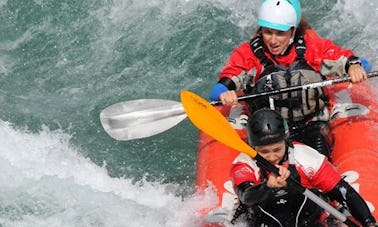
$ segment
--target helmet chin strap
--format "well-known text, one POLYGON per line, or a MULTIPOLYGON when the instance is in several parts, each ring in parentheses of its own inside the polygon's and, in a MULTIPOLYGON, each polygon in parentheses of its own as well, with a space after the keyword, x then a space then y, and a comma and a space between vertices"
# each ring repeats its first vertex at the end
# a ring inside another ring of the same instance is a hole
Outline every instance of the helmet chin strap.
POLYGON ((290 38, 289 42, 287 46, 281 53, 281 55, 285 55, 284 54, 289 46, 294 42, 295 32, 296 34, 296 28, 293 28, 293 32, 290 38))

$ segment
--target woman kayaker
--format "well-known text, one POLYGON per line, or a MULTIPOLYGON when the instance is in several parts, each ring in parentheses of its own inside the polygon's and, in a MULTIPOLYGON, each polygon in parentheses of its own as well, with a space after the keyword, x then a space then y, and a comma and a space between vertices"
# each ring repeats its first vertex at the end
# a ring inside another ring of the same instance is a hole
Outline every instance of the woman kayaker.
MULTIPOLYGON (((210 95, 210 100, 220 100, 223 105, 237 105, 237 92, 243 92, 247 95, 323 81, 338 76, 350 76, 352 83, 358 83, 367 79, 367 74, 361 64, 361 60, 350 50, 339 47, 330 40, 321 38, 309 30, 309 26, 305 20, 301 20, 301 8, 298 0, 267 0, 262 3, 258 13, 258 29, 255 36, 250 41, 242 44, 234 50, 221 71, 218 82, 213 88, 210 95)), ((327 137, 329 114, 326 107, 328 99, 322 88, 315 88, 303 91, 291 92, 255 99, 248 101, 249 107, 247 111, 249 113, 261 108, 266 107, 279 111, 288 123, 290 130, 291 139, 302 142, 314 148, 323 154, 329 157, 329 149, 327 137)))
POLYGON ((332 201, 336 201, 347 208, 354 218, 364 226, 375 226, 376 222, 363 198, 339 175, 335 168, 324 155, 314 151, 314 149, 302 143, 288 141, 288 128, 282 117, 278 112, 268 109, 260 109, 253 113, 247 123, 248 144, 255 149, 259 155, 272 164, 279 168, 280 176, 275 175, 264 168, 262 164, 253 160, 246 154, 242 153, 234 160, 230 174, 234 189, 241 203, 234 221, 240 216, 242 209, 246 212, 245 216, 249 226, 323 226, 324 222, 322 218, 323 210, 298 191, 293 183, 287 180, 289 176, 299 182, 302 186, 320 194, 320 190, 324 198, 328 198, 332 201))

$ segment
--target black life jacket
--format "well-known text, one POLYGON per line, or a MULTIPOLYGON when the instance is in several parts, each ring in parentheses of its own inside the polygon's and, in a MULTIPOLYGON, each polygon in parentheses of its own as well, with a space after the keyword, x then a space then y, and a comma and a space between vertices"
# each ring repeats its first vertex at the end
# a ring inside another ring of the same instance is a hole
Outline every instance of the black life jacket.
MULTIPOLYGON (((252 207, 248 208, 248 212, 247 221, 250 226, 294 226, 322 226, 319 222, 323 209, 295 189, 295 186, 289 183, 286 187, 274 189, 271 190, 269 199, 264 201, 262 204, 257 204, 252 207)), ((290 175, 298 182, 300 182, 300 176, 294 164, 289 164, 290 175)), ((263 172, 262 178, 267 179, 267 174, 263 172)), ((311 190, 320 196, 320 192, 316 190, 311 190)), ((289 162, 291 162, 289 156, 289 162)))
MULTIPOLYGON (((306 50, 306 45, 303 36, 298 36, 293 43, 296 49, 296 61, 287 68, 284 66, 278 65, 272 62, 265 54, 264 45, 260 37, 251 38, 250 45, 251 49, 254 54, 260 61, 264 68, 264 69, 259 78, 253 86, 246 90, 246 94, 253 94, 290 87, 323 81, 325 78, 308 65, 304 57, 306 50)), ((306 90, 283 93, 268 97, 266 96, 249 101, 250 106, 252 111, 265 107, 279 111, 284 119, 289 122, 293 122, 306 120, 318 114, 325 106, 327 99, 322 88, 312 88, 306 90)))

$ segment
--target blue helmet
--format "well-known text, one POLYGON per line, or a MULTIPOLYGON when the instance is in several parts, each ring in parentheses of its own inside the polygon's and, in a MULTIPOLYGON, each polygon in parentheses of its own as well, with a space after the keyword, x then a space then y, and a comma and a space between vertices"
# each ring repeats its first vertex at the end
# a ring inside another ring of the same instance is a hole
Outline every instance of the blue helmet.
POLYGON ((264 0, 259 10, 258 15, 258 25, 264 27, 270 28, 282 31, 288 31, 290 28, 298 26, 301 18, 301 8, 299 0, 264 0))

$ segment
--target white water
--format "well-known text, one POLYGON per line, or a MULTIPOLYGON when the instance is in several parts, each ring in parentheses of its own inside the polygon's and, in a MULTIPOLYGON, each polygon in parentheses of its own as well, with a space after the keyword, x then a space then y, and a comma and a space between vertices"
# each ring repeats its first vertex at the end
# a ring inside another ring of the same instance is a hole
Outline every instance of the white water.
POLYGON ((0 140, 2 145, 0 149, 0 209, 1 217, 0 222, 2 226, 134 226, 194 226, 199 209, 215 202, 214 194, 210 193, 205 196, 194 195, 193 197, 185 199, 175 196, 174 192, 178 185, 172 185, 143 182, 132 183, 130 179, 111 178, 104 167, 99 167, 79 154, 78 149, 71 146, 68 141, 69 135, 56 131, 50 131, 46 128, 38 134, 33 134, 25 130, 16 130, 6 122, 0 122, 0 140))

